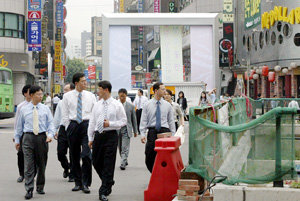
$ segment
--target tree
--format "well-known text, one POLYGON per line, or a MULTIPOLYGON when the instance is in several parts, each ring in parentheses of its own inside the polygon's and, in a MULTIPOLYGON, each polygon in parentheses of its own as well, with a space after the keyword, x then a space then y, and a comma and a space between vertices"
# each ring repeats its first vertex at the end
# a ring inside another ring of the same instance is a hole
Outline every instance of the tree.
POLYGON ((74 74, 78 72, 82 72, 82 74, 85 68, 86 70, 86 67, 82 60, 78 59, 75 58, 71 59, 68 58, 66 64, 67 77, 66 78, 66 83, 70 83, 72 82, 72 78, 74 74))

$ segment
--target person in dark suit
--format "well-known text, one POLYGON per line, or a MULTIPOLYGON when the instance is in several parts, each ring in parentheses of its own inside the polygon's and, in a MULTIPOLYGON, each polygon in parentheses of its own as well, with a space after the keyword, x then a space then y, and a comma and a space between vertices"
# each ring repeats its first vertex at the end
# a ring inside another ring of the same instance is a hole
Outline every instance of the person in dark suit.
POLYGON ((123 106, 125 110, 127 118, 127 125, 123 126, 118 132, 119 136, 119 148, 121 159, 121 163, 120 168, 121 170, 125 170, 128 163, 127 159, 129 154, 130 143, 130 139, 132 136, 132 129, 134 132, 134 137, 136 137, 138 133, 136 116, 135 109, 134 105, 126 101, 127 94, 127 90, 123 88, 118 91, 119 99, 123 106))
POLYGON ((187 105, 187 101, 184 95, 183 91, 180 91, 178 95, 177 103, 179 104, 184 114, 185 117, 187 115, 185 115, 186 113, 187 105))

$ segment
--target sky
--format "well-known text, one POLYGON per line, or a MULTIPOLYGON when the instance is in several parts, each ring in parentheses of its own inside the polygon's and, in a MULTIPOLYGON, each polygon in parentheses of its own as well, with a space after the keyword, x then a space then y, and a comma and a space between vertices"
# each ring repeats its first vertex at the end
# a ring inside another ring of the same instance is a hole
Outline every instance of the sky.
POLYGON ((89 32, 91 31, 91 17, 96 16, 101 16, 103 12, 104 13, 112 13, 113 11, 114 0, 67 0, 66 2, 67 14, 66 20, 67 28, 66 37, 67 35, 67 52, 71 53, 71 47, 76 44, 76 45, 80 45, 81 32, 85 30, 89 32))

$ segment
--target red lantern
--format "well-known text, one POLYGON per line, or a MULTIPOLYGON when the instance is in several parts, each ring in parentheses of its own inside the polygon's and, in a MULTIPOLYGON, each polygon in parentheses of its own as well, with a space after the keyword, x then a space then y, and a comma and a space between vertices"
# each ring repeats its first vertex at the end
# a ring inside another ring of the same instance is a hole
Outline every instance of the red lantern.
POLYGON ((275 80, 275 72, 269 72, 268 75, 268 81, 270 82, 274 82, 275 80))
POLYGON ((255 75, 255 70, 251 70, 249 79, 252 80, 253 78, 254 73, 255 75))
POLYGON ((262 75, 266 77, 267 75, 268 77, 269 70, 268 66, 263 66, 262 69, 262 75))
POLYGON ((247 70, 244 74, 245 80, 248 80, 248 75, 247 70))
POLYGON ((238 73, 234 72, 234 78, 237 78, 237 74, 238 73))

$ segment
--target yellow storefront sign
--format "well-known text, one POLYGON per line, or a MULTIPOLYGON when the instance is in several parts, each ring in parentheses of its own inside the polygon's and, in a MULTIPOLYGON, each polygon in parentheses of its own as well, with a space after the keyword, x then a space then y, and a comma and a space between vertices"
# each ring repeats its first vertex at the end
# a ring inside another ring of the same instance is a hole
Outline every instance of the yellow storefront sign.
POLYGON ((55 72, 60 72, 62 71, 62 67, 61 52, 61 42, 59 41, 55 41, 55 53, 54 57, 56 58, 54 58, 55 62, 55 72))
POLYGON ((124 13, 124 0, 121 0, 119 1, 120 5, 120 13, 124 13))
POLYGON ((55 84, 55 88, 54 93, 57 94, 61 92, 61 86, 57 84, 55 84))
POLYGON ((262 14, 262 20, 261 24, 262 28, 265 28, 270 29, 273 25, 274 27, 275 22, 280 21, 292 24, 296 24, 294 23, 300 24, 300 7, 290 10, 289 14, 288 12, 288 8, 286 7, 279 6, 275 6, 274 9, 269 12, 266 12, 262 14))

